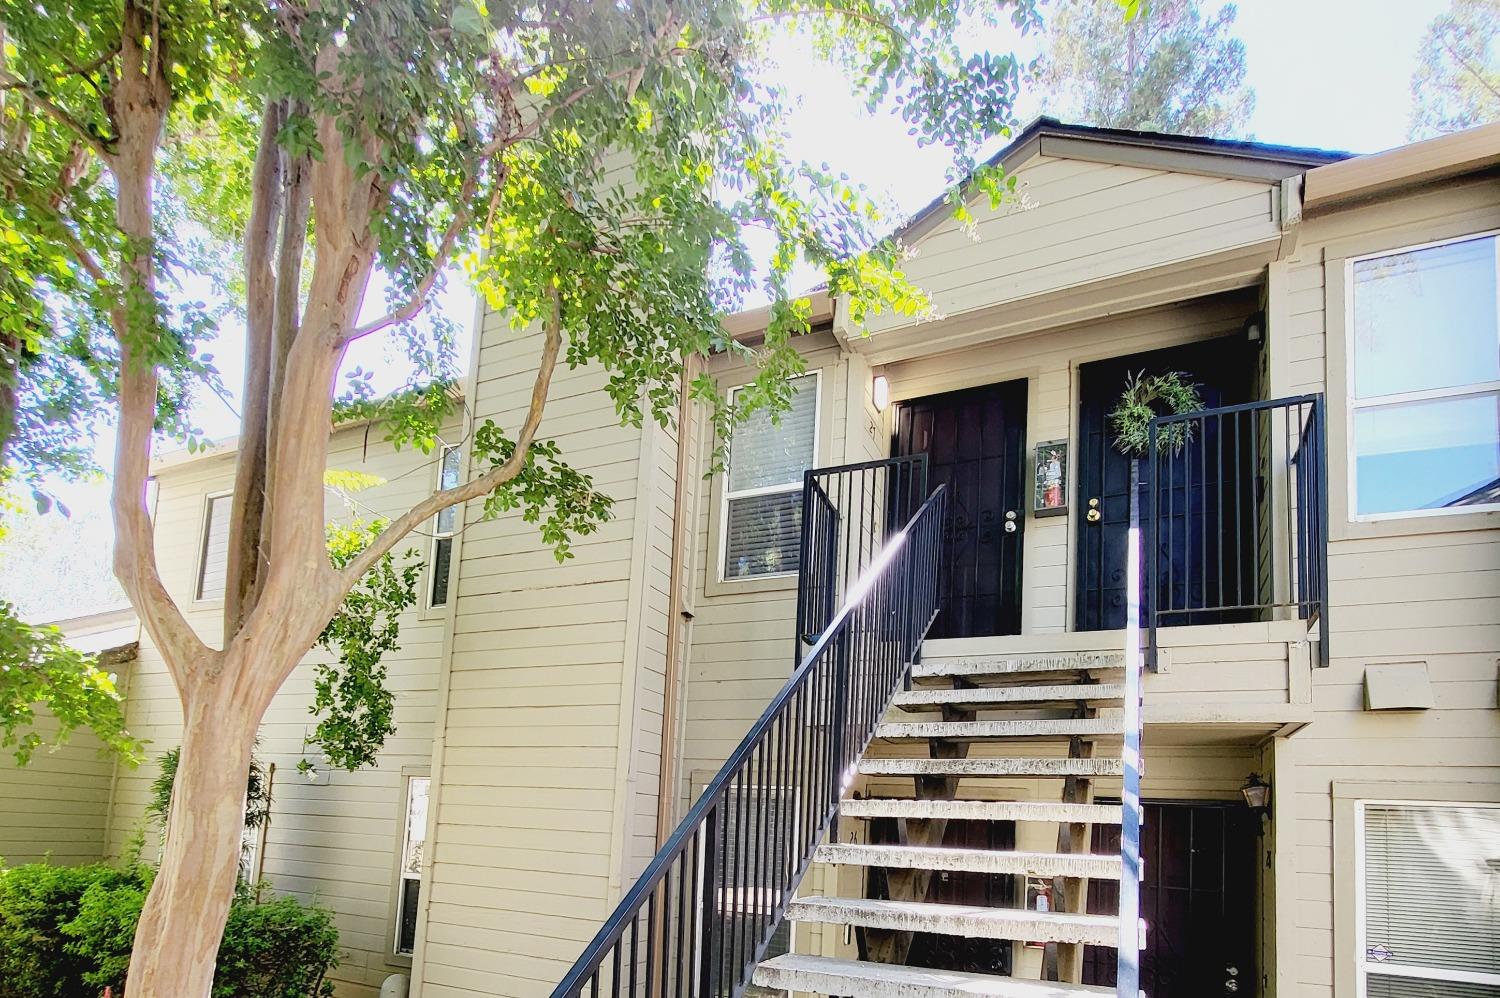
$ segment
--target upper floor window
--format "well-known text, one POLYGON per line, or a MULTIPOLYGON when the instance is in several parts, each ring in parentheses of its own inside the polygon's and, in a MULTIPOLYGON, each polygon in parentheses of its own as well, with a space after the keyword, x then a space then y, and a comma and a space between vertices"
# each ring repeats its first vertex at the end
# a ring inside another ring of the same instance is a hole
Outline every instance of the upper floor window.
POLYGON ((1359 998, 1419 998, 1423 996, 1500 996, 1500 907, 1495 900, 1500 889, 1500 806, 1470 805, 1363 802, 1358 805, 1356 890, 1359 998))
MULTIPOLYGON (((451 506, 437 514, 434 521, 432 552, 429 564, 429 607, 436 608, 448 605, 453 547, 460 507, 451 506)), ((438 487, 440 491, 456 487, 460 483, 461 465, 461 455, 458 448, 445 446, 441 452, 438 487)))
POLYGON ((1359 518, 1500 507, 1500 299, 1497 295, 1497 242, 1495 236, 1483 236, 1360 259, 1352 262, 1352 382, 1350 389, 1354 515, 1359 518))
POLYGON ((232 500, 232 494, 206 496, 204 522, 199 567, 194 597, 198 601, 208 601, 224 599, 227 573, 227 557, 232 500))
MULTIPOLYGON (((820 380, 816 373, 791 379, 794 394, 789 411, 782 412, 777 425, 765 409, 757 412, 733 429, 725 475, 721 562, 721 578, 726 580, 791 574, 797 572, 800 554, 801 492, 804 473, 814 465, 817 439, 820 380)), ((738 389, 730 392, 731 402, 738 389)))

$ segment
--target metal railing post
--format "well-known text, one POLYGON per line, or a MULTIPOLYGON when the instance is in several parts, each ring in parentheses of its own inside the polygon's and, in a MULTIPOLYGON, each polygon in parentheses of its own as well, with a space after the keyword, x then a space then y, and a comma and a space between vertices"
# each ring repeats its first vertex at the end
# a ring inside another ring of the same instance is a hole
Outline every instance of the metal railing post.
POLYGON ((1141 817, 1140 790, 1141 760, 1141 692, 1142 672, 1139 615, 1141 590, 1139 458, 1131 464, 1130 509, 1127 560, 1127 620, 1124 652, 1125 656, 1124 726, 1121 842, 1122 874, 1119 892, 1119 929, 1117 953, 1117 998, 1139 998, 1140 905, 1139 892, 1141 876, 1140 853, 1141 817))
POLYGON ((1313 412, 1316 428, 1314 436, 1316 443, 1316 489, 1319 526, 1314 538, 1317 549, 1320 648, 1319 653, 1319 667, 1328 667, 1331 661, 1330 651, 1328 549, 1330 529, 1329 496, 1327 470, 1326 409, 1325 396, 1321 393, 1314 395, 1313 412))

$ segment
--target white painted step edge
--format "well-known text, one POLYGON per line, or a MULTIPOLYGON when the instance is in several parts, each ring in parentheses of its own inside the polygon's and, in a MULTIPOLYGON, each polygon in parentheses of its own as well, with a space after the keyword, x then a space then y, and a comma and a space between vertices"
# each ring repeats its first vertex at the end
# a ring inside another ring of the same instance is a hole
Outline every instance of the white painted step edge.
POLYGON ((1123 653, 1094 653, 1089 655, 1057 654, 970 656, 943 658, 927 658, 913 665, 912 677, 920 679, 960 676, 997 676, 1023 673, 1119 671, 1125 666, 1123 653))
POLYGON ((821 846, 816 852, 816 860, 825 864, 940 871, 1118 880, 1121 876, 1122 862, 1120 855, 1077 853, 1039 853, 1017 851, 845 843, 821 846))
POLYGON ((1081 776, 1086 777, 1123 775, 1123 763, 1120 759, 1098 758, 1060 758, 922 759, 865 758, 858 763, 858 772, 865 775, 906 776, 1027 776, 1050 777, 1081 776))
POLYGON ((929 932, 970 938, 1069 943, 1109 946, 1118 942, 1118 917, 1109 915, 1078 914, 972 906, 813 896, 796 899, 788 906, 787 917, 794 921, 852 925, 902 931, 929 932))
POLYGON ((1093 998, 1116 995, 1115 988, 1056 983, 794 954, 785 954, 762 962, 756 969, 753 982, 760 987, 794 992, 848 996, 852 998, 1093 998))
POLYGON ((1103 736, 1123 734, 1123 719, 1117 716, 1093 718, 951 721, 904 721, 883 723, 877 726, 875 737, 888 739, 907 738, 971 739, 1064 736, 1103 736))
POLYGON ((1061 684, 971 688, 967 689, 916 689, 896 693, 893 704, 905 708, 952 705, 996 706, 1000 705, 1079 701, 1094 702, 1120 700, 1124 694, 1123 685, 1115 683, 1097 684, 1061 684))
POLYGON ((844 800, 840 806, 841 815, 851 818, 890 818, 1009 821, 1100 824, 1120 824, 1123 819, 1120 805, 1088 804, 1073 804, 1057 802, 1017 801, 924 800, 867 798, 856 800, 844 800))

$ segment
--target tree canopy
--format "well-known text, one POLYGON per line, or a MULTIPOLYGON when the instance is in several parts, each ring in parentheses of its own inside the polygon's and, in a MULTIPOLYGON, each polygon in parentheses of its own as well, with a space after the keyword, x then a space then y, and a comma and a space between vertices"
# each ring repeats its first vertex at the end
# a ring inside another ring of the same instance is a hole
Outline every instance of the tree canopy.
MULTIPOLYGON (((786 155, 786 93, 757 69, 777 32, 803 31, 871 105, 892 108, 920 140, 952 151, 951 181, 999 198, 1005 188, 997 169, 976 166, 980 147, 1009 128, 1019 75, 1013 58, 961 46, 969 20, 1007 16, 1027 28, 1037 21, 1031 0, 840 0, 811 4, 785 0, 275 0, 80 0, 66 5, 0 0, 0 187, 0 441, 9 475, 23 484, 89 470, 88 436, 106 419, 115 427, 113 568, 182 697, 185 726, 161 868, 138 926, 128 994, 206 995, 230 896, 250 753, 266 706, 304 654, 319 641, 382 643, 386 619, 370 604, 332 633, 330 623, 361 585, 399 595, 407 583, 390 560, 405 536, 446 508, 480 498, 486 516, 517 508, 560 553, 609 514, 609 501, 540 430, 553 373, 560 366, 597 365, 622 422, 672 419, 686 357, 722 352, 744 357, 758 373, 731 405, 707 376, 687 388, 722 430, 752 411, 784 404, 803 363, 792 342, 808 329, 809 304, 789 283, 799 261, 821 269, 855 325, 877 308, 919 313, 927 302, 900 272, 901 247, 881 237, 890 225, 856 183, 786 155), (433 450, 453 400, 423 387, 454 375, 453 323, 423 312, 454 264, 538 352, 516 372, 532 379, 531 407, 511 425, 485 420, 469 441, 472 475, 329 553, 322 495, 335 395, 362 399, 361 378, 335 384, 349 345, 379 335, 402 345, 417 371, 409 401, 377 408, 391 444, 433 450), (221 638, 198 634, 161 580, 145 493, 154 440, 195 438, 186 401, 219 375, 202 345, 224 316, 190 293, 203 280, 224 293, 246 328, 246 359, 221 638), (754 293, 771 300, 764 339, 750 345, 726 338, 719 319, 754 293), (745 232, 769 233, 769 266, 756 268, 745 232), (387 301, 366 310, 366 291, 377 268, 386 275, 387 301)), ((380 736, 379 713, 338 722, 356 743, 380 736)), ((363 655, 329 688, 379 679, 363 655)))
POLYGON ((1201 0, 1155 0, 1125 5, 1131 14, 1124 18, 1117 7, 1088 0, 1057 0, 1048 19, 1049 45, 1040 62, 1038 81, 1049 96, 1046 111, 1096 126, 1220 137, 1242 137, 1254 107, 1254 92, 1246 83, 1245 46, 1230 33, 1238 12, 1234 4, 1226 4, 1209 17, 1203 14, 1201 0))
POLYGON ((1418 65, 1411 82, 1413 104, 1409 135, 1414 141, 1500 120, 1500 53, 1495 45, 1500 32, 1500 0, 1454 0, 1450 9, 1431 21, 1417 53, 1418 65))

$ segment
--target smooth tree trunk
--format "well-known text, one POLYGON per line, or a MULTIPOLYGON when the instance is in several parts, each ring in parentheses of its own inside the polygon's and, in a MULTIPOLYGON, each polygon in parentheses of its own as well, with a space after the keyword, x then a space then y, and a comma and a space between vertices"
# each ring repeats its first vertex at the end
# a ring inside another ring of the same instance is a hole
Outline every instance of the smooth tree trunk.
POLYGON ((247 778, 259 717, 230 702, 225 683, 208 683, 184 708, 184 733, 158 873, 137 926, 125 993, 128 998, 207 998, 211 991, 217 951, 220 945, 239 868, 247 778))

